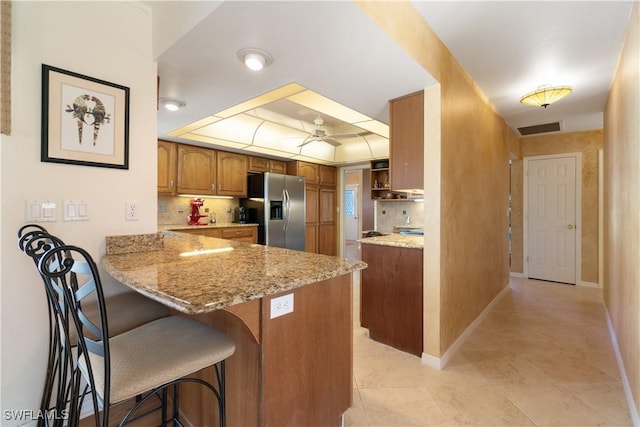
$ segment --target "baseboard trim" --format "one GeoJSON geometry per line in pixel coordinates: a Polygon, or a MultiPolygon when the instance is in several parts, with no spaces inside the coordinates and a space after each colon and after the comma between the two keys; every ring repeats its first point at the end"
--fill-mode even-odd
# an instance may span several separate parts
{"type": "Polygon", "coordinates": [[[580,281],[578,285],[579,286],[591,288],[595,288],[599,289],[602,287],[597,283],[584,281],[580,281]]]}
{"type": "Polygon", "coordinates": [[[606,319],[611,341],[612,342],[616,359],[620,373],[627,402],[633,425],[636,426],[640,426],[640,414],[634,400],[630,384],[626,372],[618,344],[614,328],[607,308],[605,304],[606,319]]]}
{"type": "Polygon", "coordinates": [[[510,288],[508,283],[503,288],[475,319],[454,342],[447,350],[441,358],[422,352],[421,362],[428,366],[439,370],[444,369],[455,354],[468,338],[488,315],[493,308],[497,303],[506,293],[510,288]]]}
{"type": "Polygon", "coordinates": [[[527,277],[524,273],[514,272],[510,272],[510,276],[512,277],[519,278],[527,278],[527,277]]]}

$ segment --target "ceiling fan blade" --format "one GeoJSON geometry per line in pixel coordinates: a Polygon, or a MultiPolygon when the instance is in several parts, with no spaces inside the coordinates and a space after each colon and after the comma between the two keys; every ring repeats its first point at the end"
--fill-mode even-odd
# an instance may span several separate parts
{"type": "Polygon", "coordinates": [[[370,131],[362,131],[364,132],[354,133],[334,134],[328,135],[328,137],[336,139],[353,138],[371,135],[373,133],[370,131]]]}
{"type": "Polygon", "coordinates": [[[303,147],[308,144],[315,141],[319,140],[320,139],[312,136],[308,136],[300,145],[296,146],[299,148],[303,147]]]}
{"type": "Polygon", "coordinates": [[[331,138],[323,138],[322,140],[327,143],[335,147],[336,147],[343,145],[339,142],[331,138]]]}
{"type": "Polygon", "coordinates": [[[327,136],[334,139],[353,138],[360,136],[359,134],[351,133],[347,133],[343,134],[332,134],[327,136]]]}

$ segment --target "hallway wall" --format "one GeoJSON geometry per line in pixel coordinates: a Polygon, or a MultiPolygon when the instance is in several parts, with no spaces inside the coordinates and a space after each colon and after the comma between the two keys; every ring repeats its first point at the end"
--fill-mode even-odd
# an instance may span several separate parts
{"type": "Polygon", "coordinates": [[[471,78],[429,26],[410,2],[375,2],[357,1],[360,7],[440,83],[425,89],[425,124],[425,177],[424,226],[428,231],[425,236],[424,285],[424,359],[435,364],[445,360],[446,352],[461,335],[509,282],[508,248],[508,199],[510,136],[512,132],[471,78]],[[441,131],[433,136],[428,132],[435,127],[441,131]]]}
{"type": "Polygon", "coordinates": [[[604,293],[605,301],[626,373],[635,406],[635,424],[640,423],[638,412],[640,405],[640,288],[640,191],[640,101],[640,3],[636,2],[633,7],[624,45],[605,108],[604,125],[604,240],[604,293]]]}

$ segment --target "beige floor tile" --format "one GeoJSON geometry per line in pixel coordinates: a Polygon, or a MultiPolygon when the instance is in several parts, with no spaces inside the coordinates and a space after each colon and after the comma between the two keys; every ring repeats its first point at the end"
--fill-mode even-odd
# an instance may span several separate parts
{"type": "Polygon", "coordinates": [[[366,414],[363,407],[359,390],[356,388],[353,389],[352,406],[344,413],[344,425],[348,427],[358,427],[369,426],[366,414]]]}
{"type": "Polygon", "coordinates": [[[619,381],[619,377],[615,377],[608,374],[592,364],[588,357],[582,349],[568,350],[561,350],[552,349],[527,352],[522,356],[545,373],[553,382],[560,383],[590,383],[613,382],[619,381]]]}
{"type": "Polygon", "coordinates": [[[506,293],[454,355],[445,369],[437,370],[422,364],[420,359],[369,339],[367,330],[354,321],[354,386],[359,392],[358,399],[345,416],[345,425],[354,426],[450,425],[497,426],[627,426],[631,423],[609,334],[600,290],[516,278],[506,293]]]}
{"type": "Polygon", "coordinates": [[[516,351],[493,350],[465,350],[460,353],[469,360],[487,380],[491,384],[537,384],[551,381],[551,379],[538,367],[525,357],[520,355],[516,351]]]}
{"type": "Polygon", "coordinates": [[[426,388],[395,388],[361,389],[362,404],[366,412],[368,420],[370,426],[448,426],[455,425],[445,415],[426,388]]]}
{"type": "Polygon", "coordinates": [[[429,387],[430,393],[448,418],[457,425],[486,426],[535,426],[528,417],[524,414],[506,397],[492,386],[471,386],[469,387],[429,387]]]}
{"type": "Polygon", "coordinates": [[[495,386],[501,391],[530,419],[538,426],[569,426],[574,427],[579,426],[583,427],[592,426],[615,426],[616,424],[613,419],[590,406],[569,390],[557,384],[551,383],[547,384],[523,385],[504,385],[495,386]]]}
{"type": "Polygon", "coordinates": [[[579,398],[592,408],[605,415],[608,423],[618,426],[632,426],[632,422],[629,411],[627,406],[622,383],[618,382],[614,383],[565,384],[564,387],[570,390],[579,398]]]}

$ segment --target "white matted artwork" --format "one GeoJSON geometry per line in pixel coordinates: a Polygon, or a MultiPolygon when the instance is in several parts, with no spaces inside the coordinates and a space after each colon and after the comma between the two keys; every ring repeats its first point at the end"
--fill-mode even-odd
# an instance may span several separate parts
{"type": "Polygon", "coordinates": [[[41,161],[91,166],[128,169],[129,88],[57,68],[42,64],[42,136],[41,161]]]}

